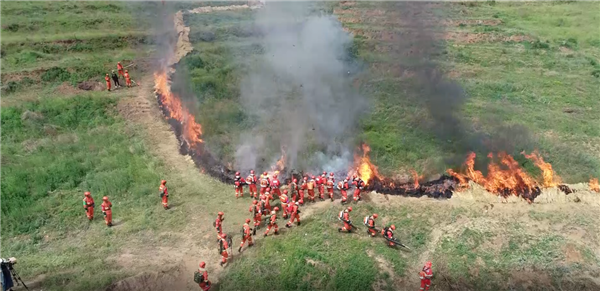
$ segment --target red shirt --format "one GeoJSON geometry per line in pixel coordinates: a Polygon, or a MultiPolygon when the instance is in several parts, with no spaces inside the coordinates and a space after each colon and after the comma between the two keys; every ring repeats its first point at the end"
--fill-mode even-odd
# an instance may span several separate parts
{"type": "Polygon", "coordinates": [[[105,201],[101,204],[101,208],[103,212],[110,211],[112,206],[112,203],[109,201],[105,201]]]}

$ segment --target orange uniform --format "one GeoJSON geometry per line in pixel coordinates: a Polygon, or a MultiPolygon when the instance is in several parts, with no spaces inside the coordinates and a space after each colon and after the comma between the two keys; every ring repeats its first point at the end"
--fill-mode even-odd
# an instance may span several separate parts
{"type": "Polygon", "coordinates": [[[284,214],[283,213],[283,218],[287,218],[287,212],[284,210],[286,210],[288,206],[289,200],[288,195],[287,197],[288,191],[286,190],[284,190],[282,195],[279,196],[279,197],[284,214]]]}
{"type": "Polygon", "coordinates": [[[253,246],[252,235],[252,233],[250,227],[249,228],[250,219],[246,219],[246,223],[243,225],[242,230],[242,240],[239,247],[238,251],[241,252],[241,250],[244,244],[245,244],[247,241],[249,246],[253,246]]]}
{"type": "Polygon", "coordinates": [[[117,64],[118,74],[122,76],[124,75],[123,67],[119,61],[117,64]]]}
{"type": "Polygon", "coordinates": [[[227,263],[228,256],[229,242],[228,242],[226,234],[222,233],[224,234],[221,234],[221,238],[219,242],[220,246],[220,250],[222,258],[221,259],[220,265],[223,266],[223,264],[227,263]]]}
{"type": "Polygon", "coordinates": [[[325,188],[327,189],[327,193],[332,202],[333,201],[334,201],[333,195],[334,193],[334,187],[335,183],[333,178],[331,178],[326,181],[325,188]]]}
{"type": "Polygon", "coordinates": [[[298,201],[298,196],[299,188],[297,183],[297,179],[293,179],[288,188],[290,189],[292,197],[292,202],[294,202],[298,201]]]}
{"type": "Polygon", "coordinates": [[[85,212],[86,210],[86,215],[89,221],[93,220],[94,212],[94,208],[95,204],[90,192],[85,192],[84,194],[83,205],[85,212]]]}
{"type": "Polygon", "coordinates": [[[271,211],[271,216],[270,216],[266,232],[264,234],[265,238],[273,227],[274,229],[274,233],[277,234],[278,234],[277,215],[276,211],[274,210],[275,211],[271,211]]]}
{"type": "Polygon", "coordinates": [[[260,194],[263,195],[266,193],[268,186],[269,188],[270,182],[269,178],[265,172],[262,176],[261,174],[260,183],[260,194]]]}
{"type": "Polygon", "coordinates": [[[131,81],[130,77],[127,70],[126,72],[125,70],[124,77],[126,81],[126,85],[127,87],[131,87],[131,81]]]}
{"type": "Polygon", "coordinates": [[[278,197],[281,195],[280,188],[281,184],[279,180],[277,179],[277,175],[275,174],[272,179],[270,184],[270,188],[272,189],[271,193],[274,195],[277,195],[278,197]]]}
{"type": "Polygon", "coordinates": [[[314,176],[306,183],[306,188],[308,192],[309,198],[310,201],[315,202],[315,190],[316,184],[314,176]]]}
{"type": "Polygon", "coordinates": [[[339,182],[337,186],[340,191],[342,197],[341,202],[343,204],[345,204],[347,201],[347,192],[349,188],[348,179],[347,177],[343,182],[339,182]]]}
{"type": "Polygon", "coordinates": [[[351,227],[349,212],[353,211],[352,210],[352,207],[348,207],[347,209],[342,210],[339,214],[339,218],[343,223],[344,226],[342,228],[338,228],[338,231],[342,231],[351,232],[352,230],[352,225],[351,227]]]}
{"type": "Polygon", "coordinates": [[[225,214],[223,212],[219,212],[214,224],[217,234],[217,236],[219,239],[222,233],[222,223],[224,219],[223,215],[225,214]]]}
{"type": "Polygon", "coordinates": [[[261,220],[261,216],[262,210],[260,206],[256,200],[254,202],[253,200],[253,205],[250,207],[249,212],[252,212],[254,221],[254,227],[257,228],[260,226],[261,220]]]}
{"type": "Polygon", "coordinates": [[[421,281],[420,291],[421,290],[425,290],[425,291],[429,290],[431,282],[431,279],[433,275],[432,270],[432,263],[430,262],[426,262],[426,263],[422,270],[419,274],[421,281]]]}
{"type": "Polygon", "coordinates": [[[263,215],[267,216],[271,210],[272,210],[270,203],[271,200],[273,200],[273,198],[270,193],[271,192],[267,191],[264,196],[266,198],[262,201],[264,201],[264,209],[268,211],[270,211],[268,212],[264,212],[263,215]]]}
{"type": "Polygon", "coordinates": [[[167,187],[166,186],[166,180],[162,180],[161,183],[161,185],[159,187],[159,196],[160,196],[162,200],[162,204],[165,210],[168,209],[169,209],[168,202],[168,196],[169,196],[167,187]]]}
{"type": "Polygon", "coordinates": [[[103,203],[101,205],[101,209],[103,214],[105,218],[105,222],[107,226],[111,227],[112,225],[112,203],[107,199],[109,198],[105,196],[103,199],[103,203]]]}
{"type": "Polygon", "coordinates": [[[105,78],[107,89],[107,91],[110,91],[111,89],[111,85],[110,78],[108,74],[106,74],[105,78]]]}
{"type": "Polygon", "coordinates": [[[244,178],[241,177],[239,172],[237,172],[234,180],[235,190],[235,194],[236,198],[241,197],[243,197],[243,185],[247,182],[245,182],[244,178]]]}
{"type": "Polygon", "coordinates": [[[355,187],[353,198],[354,201],[357,202],[360,200],[361,200],[361,192],[364,188],[365,184],[363,180],[359,178],[355,178],[353,182],[353,184],[355,187]]]}
{"type": "Polygon", "coordinates": [[[253,171],[251,171],[251,174],[246,178],[246,182],[249,186],[249,190],[250,194],[253,198],[257,199],[257,187],[256,185],[257,181],[253,171]]]}
{"type": "Polygon", "coordinates": [[[376,214],[371,215],[373,216],[366,216],[364,219],[364,223],[366,227],[367,225],[367,233],[372,237],[374,237],[377,233],[377,231],[375,227],[375,219],[377,219],[378,215],[376,214]]]}
{"type": "Polygon", "coordinates": [[[198,283],[200,288],[204,291],[208,291],[211,287],[211,283],[208,279],[208,276],[207,271],[205,268],[205,263],[203,262],[201,262],[199,266],[198,272],[201,274],[202,279],[200,283],[198,283]]]}
{"type": "Polygon", "coordinates": [[[298,202],[302,205],[303,203],[304,205],[304,198],[305,192],[307,189],[308,184],[307,177],[304,177],[304,178],[299,187],[299,197],[300,197],[298,202]]]}
{"type": "Polygon", "coordinates": [[[291,218],[289,222],[286,225],[286,227],[290,228],[293,223],[295,219],[296,220],[298,225],[300,225],[301,224],[299,216],[300,211],[299,208],[299,202],[295,202],[297,203],[292,204],[291,209],[289,209],[290,216],[291,218]]]}
{"type": "Polygon", "coordinates": [[[320,200],[324,200],[325,186],[327,180],[326,173],[327,172],[323,172],[323,174],[319,177],[317,177],[316,184],[318,188],[320,200]]]}

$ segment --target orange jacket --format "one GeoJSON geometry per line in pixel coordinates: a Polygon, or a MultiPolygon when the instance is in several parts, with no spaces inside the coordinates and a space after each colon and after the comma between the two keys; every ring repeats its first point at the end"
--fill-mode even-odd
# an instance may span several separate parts
{"type": "Polygon", "coordinates": [[[112,205],[113,204],[109,201],[104,201],[101,205],[102,212],[104,212],[111,211],[112,205]]]}

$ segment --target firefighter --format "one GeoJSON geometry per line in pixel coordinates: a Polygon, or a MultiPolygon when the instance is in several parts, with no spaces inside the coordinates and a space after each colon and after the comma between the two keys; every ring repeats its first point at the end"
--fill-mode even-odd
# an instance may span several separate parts
{"type": "Polygon", "coordinates": [[[343,223],[344,226],[342,228],[338,228],[338,232],[345,231],[349,233],[352,231],[352,223],[351,223],[349,214],[352,210],[352,207],[348,207],[340,212],[339,214],[339,218],[343,223]]]}
{"type": "Polygon", "coordinates": [[[264,236],[265,238],[273,227],[274,229],[274,234],[276,235],[278,234],[277,215],[277,211],[279,211],[279,209],[280,208],[276,207],[271,212],[270,220],[269,218],[267,229],[265,233],[264,232],[264,236]]]}
{"type": "Polygon", "coordinates": [[[235,175],[234,181],[235,187],[235,194],[236,198],[241,197],[243,197],[243,185],[246,183],[244,179],[240,176],[240,172],[236,172],[235,175]]]}
{"type": "Polygon", "coordinates": [[[390,227],[384,227],[381,232],[384,237],[388,240],[388,246],[393,247],[397,244],[390,240],[395,240],[395,239],[393,235],[393,230],[394,232],[396,228],[395,225],[391,225],[390,227]]]}
{"type": "Polygon", "coordinates": [[[105,222],[108,227],[112,227],[113,226],[112,221],[112,212],[111,207],[112,209],[112,204],[107,196],[104,196],[103,198],[103,202],[101,205],[101,209],[105,219],[105,222]]]}
{"type": "Polygon", "coordinates": [[[298,195],[299,189],[297,179],[294,178],[290,184],[288,188],[290,189],[292,197],[292,202],[294,202],[298,201],[298,195]]]}
{"type": "Polygon", "coordinates": [[[131,79],[128,73],[128,70],[125,70],[124,77],[126,81],[126,85],[127,87],[131,87],[131,79]]]}
{"type": "Polygon", "coordinates": [[[200,277],[199,287],[204,291],[208,291],[211,287],[211,283],[208,279],[208,276],[207,271],[205,268],[206,265],[205,262],[200,262],[198,272],[200,274],[201,278],[200,277]]]}
{"type": "Polygon", "coordinates": [[[363,180],[355,175],[354,175],[353,179],[354,178],[352,183],[355,187],[353,198],[354,201],[357,202],[361,200],[361,195],[360,197],[361,192],[364,188],[365,184],[363,180]]]}
{"type": "Polygon", "coordinates": [[[254,170],[250,170],[250,175],[246,178],[246,182],[249,186],[249,191],[251,196],[255,199],[257,199],[258,198],[257,193],[257,189],[256,185],[257,181],[254,170]]]}
{"type": "Polygon", "coordinates": [[[84,193],[83,206],[87,217],[89,221],[93,220],[94,212],[94,201],[92,197],[90,192],[86,192],[84,193]]]}
{"type": "Polygon", "coordinates": [[[301,225],[300,219],[299,216],[300,211],[299,208],[299,202],[295,202],[295,203],[291,205],[291,209],[289,209],[291,219],[290,220],[286,225],[287,228],[290,228],[294,221],[295,219],[297,222],[297,226],[301,225]]]}
{"type": "Polygon", "coordinates": [[[258,201],[254,200],[252,205],[249,210],[253,214],[254,224],[255,229],[259,228],[261,221],[261,209],[259,205],[258,206],[258,201]]]}
{"type": "Polygon", "coordinates": [[[264,196],[264,208],[269,211],[264,215],[268,215],[268,214],[272,209],[271,204],[270,206],[270,201],[275,199],[273,197],[271,194],[270,189],[271,188],[267,188],[267,189],[264,196]]]}
{"type": "Polygon", "coordinates": [[[325,197],[324,195],[325,191],[325,185],[327,181],[327,173],[325,172],[323,172],[316,182],[318,187],[319,195],[321,201],[324,201],[325,197]]]}
{"type": "Polygon", "coordinates": [[[267,189],[270,185],[270,180],[267,172],[265,172],[261,175],[260,180],[260,194],[263,195],[264,195],[267,189]]]}
{"type": "Polygon", "coordinates": [[[347,177],[342,181],[344,182],[339,182],[337,186],[338,190],[340,190],[342,198],[341,201],[342,204],[345,204],[347,201],[347,192],[349,189],[349,185],[348,183],[349,177],[347,177]]]}
{"type": "Polygon", "coordinates": [[[107,74],[106,73],[105,78],[107,89],[107,91],[110,91],[111,90],[111,86],[109,74],[107,74]]]}
{"type": "Polygon", "coordinates": [[[124,76],[123,69],[123,67],[119,61],[117,64],[118,73],[120,76],[124,76]]]}
{"type": "Polygon", "coordinates": [[[271,181],[270,185],[272,192],[270,192],[274,195],[277,195],[278,198],[281,195],[280,188],[281,185],[279,179],[278,181],[278,176],[276,173],[273,175],[273,179],[271,181]]]}
{"type": "Polygon", "coordinates": [[[429,290],[431,282],[431,279],[433,275],[432,270],[432,265],[431,261],[427,261],[424,266],[422,270],[419,274],[421,280],[421,284],[420,289],[425,291],[429,290]]]}
{"type": "Polygon", "coordinates": [[[229,247],[229,243],[227,240],[227,236],[225,233],[221,233],[221,238],[219,242],[220,246],[220,250],[222,258],[221,259],[220,266],[222,266],[227,262],[229,254],[228,250],[230,246],[229,247]]]}
{"type": "Polygon", "coordinates": [[[328,195],[332,202],[333,201],[334,201],[333,195],[334,193],[334,189],[335,181],[333,175],[333,173],[330,173],[330,177],[327,180],[325,184],[325,186],[328,195]]]}
{"type": "Polygon", "coordinates": [[[218,212],[217,218],[215,219],[214,226],[216,230],[217,234],[217,236],[219,239],[222,233],[222,224],[224,220],[224,213],[222,212],[218,212]]]}
{"type": "Polygon", "coordinates": [[[169,209],[168,202],[168,196],[169,196],[167,187],[166,186],[167,181],[162,179],[161,184],[159,187],[159,195],[162,199],[162,204],[165,210],[169,209]]]}
{"type": "Polygon", "coordinates": [[[261,210],[261,214],[264,216],[268,215],[267,208],[267,200],[265,195],[260,195],[259,198],[258,204],[261,210]]]}
{"type": "Polygon", "coordinates": [[[364,219],[364,223],[366,227],[367,225],[367,232],[371,237],[375,237],[377,233],[377,231],[375,227],[375,219],[379,218],[377,214],[374,214],[370,216],[366,216],[364,219]]]}
{"type": "Polygon", "coordinates": [[[289,199],[287,195],[288,194],[288,190],[287,189],[282,191],[284,192],[279,197],[281,204],[282,210],[283,208],[283,213],[282,217],[285,219],[287,219],[288,215],[286,210],[289,202],[289,199]]]}
{"type": "Polygon", "coordinates": [[[246,218],[245,223],[242,228],[242,241],[238,250],[238,252],[241,252],[243,246],[247,241],[249,247],[253,246],[252,235],[252,230],[249,225],[249,224],[251,220],[246,218]]]}
{"type": "Polygon", "coordinates": [[[305,176],[304,175],[303,180],[299,186],[299,198],[300,196],[298,203],[299,201],[301,206],[302,205],[304,204],[304,200],[305,190],[307,190],[308,178],[309,177],[305,176]]]}
{"type": "Polygon", "coordinates": [[[308,192],[309,198],[309,199],[311,202],[315,202],[315,192],[314,190],[316,186],[315,176],[311,176],[311,178],[306,184],[306,188],[308,192]]]}

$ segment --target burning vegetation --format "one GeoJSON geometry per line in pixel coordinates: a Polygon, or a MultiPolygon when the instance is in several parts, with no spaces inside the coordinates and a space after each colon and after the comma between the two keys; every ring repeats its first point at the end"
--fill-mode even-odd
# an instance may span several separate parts
{"type": "Polygon", "coordinates": [[[594,178],[591,178],[589,182],[589,186],[591,190],[596,192],[600,192],[600,187],[598,179],[594,178]]]}

